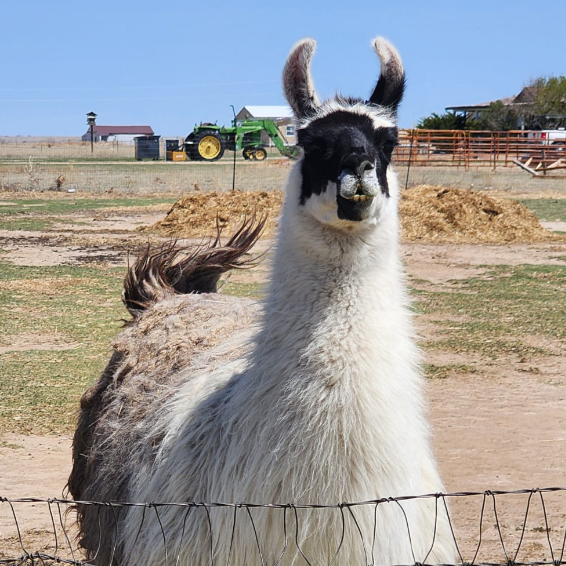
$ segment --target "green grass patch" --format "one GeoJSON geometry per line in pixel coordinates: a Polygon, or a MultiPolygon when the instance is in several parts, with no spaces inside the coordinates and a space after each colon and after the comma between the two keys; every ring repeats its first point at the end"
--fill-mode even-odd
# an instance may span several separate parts
{"type": "Polygon", "coordinates": [[[227,281],[222,286],[221,291],[223,294],[256,299],[262,299],[265,295],[265,285],[262,283],[238,283],[227,281]]]}
{"type": "Polygon", "coordinates": [[[566,340],[566,266],[544,265],[521,265],[517,266],[485,266],[486,271],[482,276],[451,282],[451,288],[432,292],[429,287],[420,289],[417,283],[413,290],[417,312],[434,316],[441,337],[424,343],[425,348],[437,348],[454,352],[477,353],[494,359],[503,354],[514,354],[524,357],[549,353],[543,348],[531,345],[525,338],[534,336],[554,340],[566,340]]]}
{"type": "Polygon", "coordinates": [[[33,215],[56,215],[93,210],[129,207],[143,207],[161,204],[174,204],[175,198],[115,198],[111,199],[105,198],[71,198],[67,199],[18,199],[12,200],[16,204],[4,205],[0,205],[0,216],[13,216],[18,214],[33,215]]]}
{"type": "MultiPolygon", "coordinates": [[[[121,163],[140,163],[133,157],[123,157],[119,156],[113,157],[87,157],[49,156],[45,155],[34,155],[31,162],[35,165],[48,164],[74,164],[78,165],[83,164],[104,164],[120,162],[121,163]]],[[[29,157],[23,159],[21,155],[8,156],[1,157],[0,165],[9,165],[18,164],[29,165],[29,157]]]]}
{"type": "Polygon", "coordinates": [[[0,216],[0,229],[14,231],[20,230],[35,231],[42,231],[50,228],[55,220],[54,218],[35,218],[31,217],[15,218],[4,218],[0,216]]]}
{"type": "Polygon", "coordinates": [[[23,448],[23,446],[14,443],[10,443],[4,440],[0,440],[0,448],[5,448],[14,450],[23,448]]]}
{"type": "Polygon", "coordinates": [[[0,205],[0,229],[15,231],[17,230],[42,231],[50,229],[54,223],[64,223],[81,224],[77,219],[81,213],[92,211],[113,209],[127,207],[144,207],[162,204],[171,204],[175,203],[175,198],[156,198],[97,198],[89,199],[85,198],[53,199],[15,199],[11,205],[0,205]]]}
{"type": "Polygon", "coordinates": [[[519,201],[535,214],[540,220],[553,221],[566,221],[566,199],[523,199],[519,201]]]}
{"type": "Polygon", "coordinates": [[[477,370],[473,366],[465,364],[450,364],[444,365],[428,364],[424,364],[423,368],[425,373],[425,377],[429,379],[445,379],[454,375],[455,374],[465,374],[476,373],[477,370]]]}
{"type": "Polygon", "coordinates": [[[124,274],[124,269],[85,268],[68,266],[52,267],[38,267],[18,266],[0,262],[0,345],[6,351],[1,355],[2,375],[0,382],[0,431],[30,432],[39,434],[68,432],[72,430],[78,409],[79,398],[85,390],[98,376],[106,364],[111,352],[111,341],[121,328],[121,320],[128,316],[119,298],[124,274]],[[18,342],[25,338],[33,344],[17,349],[18,342]],[[54,349],[40,349],[46,345],[54,349]]]}

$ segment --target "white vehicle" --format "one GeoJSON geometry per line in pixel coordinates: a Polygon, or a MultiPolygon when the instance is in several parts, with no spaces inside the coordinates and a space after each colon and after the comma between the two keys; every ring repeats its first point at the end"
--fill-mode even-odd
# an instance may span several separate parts
{"type": "Polygon", "coordinates": [[[543,140],[543,145],[553,145],[558,144],[562,145],[566,144],[566,128],[559,128],[561,129],[549,130],[544,130],[535,133],[535,137],[543,140]]]}

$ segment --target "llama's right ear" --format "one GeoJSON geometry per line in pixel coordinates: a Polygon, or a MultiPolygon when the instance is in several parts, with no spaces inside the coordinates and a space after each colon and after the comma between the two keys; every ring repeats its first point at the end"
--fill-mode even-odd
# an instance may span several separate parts
{"type": "Polygon", "coordinates": [[[303,39],[294,46],[289,55],[286,62],[283,73],[283,83],[285,96],[295,115],[298,120],[314,115],[320,103],[316,94],[310,72],[310,62],[315,50],[316,42],[312,39],[303,39]]]}
{"type": "Polygon", "coordinates": [[[383,37],[378,37],[372,42],[375,51],[381,62],[381,72],[376,86],[369,100],[370,103],[388,107],[395,113],[404,93],[405,87],[405,73],[403,64],[400,55],[392,44],[383,37]]]}

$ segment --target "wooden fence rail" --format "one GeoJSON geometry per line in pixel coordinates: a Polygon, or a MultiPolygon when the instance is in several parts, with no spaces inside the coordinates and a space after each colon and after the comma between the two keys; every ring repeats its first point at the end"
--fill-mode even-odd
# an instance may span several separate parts
{"type": "Polygon", "coordinates": [[[566,142],[563,140],[552,143],[541,136],[541,132],[533,131],[509,131],[503,132],[483,131],[431,130],[413,129],[400,131],[399,142],[394,159],[397,164],[413,164],[421,166],[461,166],[467,169],[471,167],[488,167],[495,168],[505,166],[521,165],[534,174],[544,174],[548,171],[566,168],[566,142]]]}

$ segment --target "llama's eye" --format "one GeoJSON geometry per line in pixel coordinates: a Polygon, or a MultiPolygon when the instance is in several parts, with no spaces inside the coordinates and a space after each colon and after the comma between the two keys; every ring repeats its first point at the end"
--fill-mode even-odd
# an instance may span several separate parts
{"type": "Polygon", "coordinates": [[[318,155],[322,154],[323,150],[318,146],[316,145],[307,145],[303,147],[305,155],[318,155]]]}
{"type": "Polygon", "coordinates": [[[385,137],[381,131],[377,131],[374,140],[374,145],[379,151],[383,151],[386,154],[391,154],[393,150],[397,146],[397,141],[395,138],[385,137]]]}
{"type": "Polygon", "coordinates": [[[308,155],[320,156],[324,154],[326,150],[326,145],[323,139],[316,139],[309,143],[306,143],[303,147],[305,154],[308,155]]]}
{"type": "Polygon", "coordinates": [[[396,141],[392,140],[387,140],[382,144],[381,149],[384,155],[389,159],[390,159],[394,149],[396,147],[397,143],[396,141]]]}

